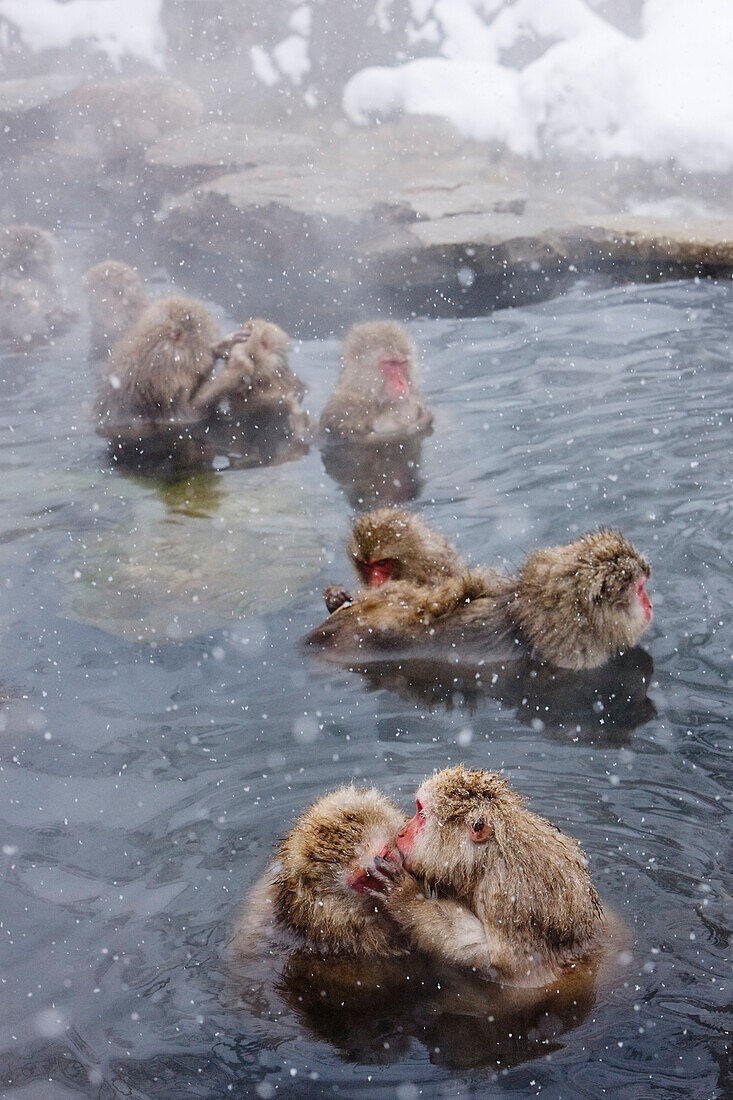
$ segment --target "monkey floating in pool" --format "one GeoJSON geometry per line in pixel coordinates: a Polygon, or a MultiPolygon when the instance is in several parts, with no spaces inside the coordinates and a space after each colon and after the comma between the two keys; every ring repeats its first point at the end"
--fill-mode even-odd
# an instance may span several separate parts
{"type": "Polygon", "coordinates": [[[305,638],[307,643],[321,648],[342,660],[406,650],[421,653],[450,651],[454,655],[485,653],[488,657],[505,647],[518,656],[523,653],[565,669],[578,670],[599,667],[620,651],[635,646],[652,619],[652,606],[645,589],[651,567],[619,531],[603,529],[588,533],[569,544],[542,549],[530,555],[515,577],[487,568],[464,572],[429,585],[397,579],[357,595],[350,603],[334,593],[330,603],[337,609],[305,638]]]}
{"type": "Polygon", "coordinates": [[[543,987],[586,964],[594,967],[613,935],[578,844],[544,819],[526,809],[524,802],[497,773],[469,770],[460,764],[434,775],[417,791],[417,812],[410,821],[385,797],[373,789],[340,788],[316,802],[289,833],[255,890],[234,944],[240,954],[250,952],[267,939],[280,940],[290,947],[304,946],[323,954],[391,958],[418,952],[448,966],[466,969],[490,981],[525,988],[543,987]]]}
{"type": "MultiPolygon", "coordinates": [[[[433,530],[416,514],[399,508],[385,507],[364,514],[355,520],[347,545],[347,552],[360,580],[369,588],[377,588],[389,581],[403,581],[418,585],[434,584],[450,576],[461,576],[468,570],[458,552],[443,536],[433,530]]],[[[324,591],[324,599],[330,613],[353,599],[344,586],[333,584],[324,591]]]]}
{"type": "Polygon", "coordinates": [[[10,225],[0,228],[0,337],[22,346],[29,346],[45,340],[66,327],[76,314],[65,307],[59,291],[57,247],[52,235],[41,227],[30,225],[10,225]]]}
{"type": "Polygon", "coordinates": [[[85,273],[81,282],[87,298],[88,310],[92,324],[91,341],[91,355],[95,358],[105,358],[112,348],[137,322],[149,303],[144,284],[136,270],[121,261],[106,260],[96,264],[85,273]]]}
{"type": "Polygon", "coordinates": [[[97,401],[101,433],[108,435],[137,438],[141,428],[198,420],[201,414],[191,404],[195,394],[212,373],[214,362],[214,347],[219,339],[218,327],[204,306],[195,299],[174,296],[160,299],[148,307],[137,322],[115,345],[107,364],[97,401]]]}
{"type": "Polygon", "coordinates": [[[324,441],[330,444],[388,442],[427,432],[432,424],[432,414],[424,406],[419,384],[417,350],[414,343],[404,328],[394,320],[356,324],[345,337],[342,350],[343,367],[332,394],[321,415],[320,428],[324,441]]]}

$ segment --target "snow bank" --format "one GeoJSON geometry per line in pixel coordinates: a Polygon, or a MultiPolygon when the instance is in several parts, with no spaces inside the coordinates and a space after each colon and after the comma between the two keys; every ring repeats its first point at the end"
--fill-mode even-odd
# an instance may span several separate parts
{"type": "Polygon", "coordinates": [[[3,19],[13,26],[27,46],[34,50],[67,47],[77,40],[84,40],[106,54],[116,66],[127,56],[136,57],[158,68],[163,68],[165,39],[160,23],[161,0],[101,0],[70,0],[62,4],[54,0],[0,0],[0,26],[3,19]]]}
{"type": "Polygon", "coordinates": [[[652,162],[672,159],[689,170],[724,170],[733,168],[733,9],[732,0],[645,0],[642,37],[635,39],[618,31],[579,0],[521,0],[509,7],[488,0],[411,0],[414,41],[436,41],[442,56],[410,61],[393,68],[365,68],[348,81],[342,103],[349,118],[358,123],[399,110],[445,117],[468,137],[503,145],[519,155],[536,155],[553,150],[602,157],[638,157],[652,162]],[[519,70],[501,61],[507,50],[530,41],[540,54],[519,70]]]}

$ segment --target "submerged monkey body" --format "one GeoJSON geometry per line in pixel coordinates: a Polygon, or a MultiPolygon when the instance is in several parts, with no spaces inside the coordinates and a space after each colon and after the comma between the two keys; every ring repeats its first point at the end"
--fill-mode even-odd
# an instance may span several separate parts
{"type": "Polygon", "coordinates": [[[643,588],[651,568],[619,532],[602,530],[587,534],[572,544],[536,551],[513,578],[495,569],[470,570],[429,585],[397,580],[361,594],[338,609],[306,637],[306,642],[333,651],[336,658],[404,649],[457,650],[475,656],[492,656],[509,648],[572,670],[599,667],[619,651],[636,644],[651,619],[651,605],[643,588]]]}

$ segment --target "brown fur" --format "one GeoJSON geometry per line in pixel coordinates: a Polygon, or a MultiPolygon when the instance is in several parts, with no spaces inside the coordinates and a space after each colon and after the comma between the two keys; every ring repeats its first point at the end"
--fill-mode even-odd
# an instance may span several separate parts
{"type": "Polygon", "coordinates": [[[29,225],[13,225],[0,228],[0,337],[22,344],[28,344],[44,340],[76,315],[63,306],[58,286],[57,249],[52,235],[40,227],[29,225]]]}
{"type": "Polygon", "coordinates": [[[242,331],[227,338],[218,345],[216,354],[227,358],[226,364],[216,377],[205,384],[196,396],[195,405],[200,408],[214,409],[220,401],[228,401],[232,418],[236,419],[285,418],[288,427],[294,434],[303,435],[308,426],[308,417],[299,404],[306,391],[306,387],[290,368],[288,361],[289,341],[287,335],[277,324],[261,319],[255,319],[244,325],[242,331]],[[245,340],[240,337],[249,333],[245,340]]]}
{"type": "Polygon", "coordinates": [[[359,516],[354,523],[346,549],[358,574],[360,563],[386,559],[395,562],[391,579],[408,581],[421,585],[433,584],[446,577],[464,574],[466,568],[457,551],[443,536],[435,532],[416,514],[392,507],[377,509],[359,516]]]}
{"type": "Polygon", "coordinates": [[[567,967],[598,950],[604,919],[601,903],[589,877],[584,856],[577,842],[525,807],[524,802],[497,773],[470,770],[459,764],[435,775],[424,783],[416,795],[424,809],[400,834],[396,843],[404,855],[404,867],[395,872],[393,884],[386,889],[383,905],[416,946],[449,961],[476,968],[481,973],[516,985],[545,985],[567,967]],[[425,899],[415,879],[424,881],[433,897],[425,899]],[[473,829],[481,832],[480,843],[472,838],[473,829]],[[419,820],[419,832],[411,831],[414,822],[419,820]]]}
{"type": "Polygon", "coordinates": [[[339,610],[307,636],[306,643],[338,648],[344,656],[418,644],[424,647],[462,647],[491,651],[501,644],[521,645],[535,657],[569,669],[593,668],[602,664],[621,649],[635,645],[648,625],[633,600],[636,582],[651,571],[647,563],[619,532],[604,530],[590,533],[568,545],[544,549],[530,556],[515,578],[487,568],[448,578],[428,588],[401,581],[367,591],[339,610]]]}
{"type": "Polygon", "coordinates": [[[218,339],[217,325],[203,305],[195,300],[182,297],[171,297],[158,300],[147,308],[138,322],[115,346],[110,357],[107,374],[98,403],[99,414],[104,422],[115,423],[136,417],[165,421],[173,418],[194,416],[190,401],[199,387],[210,375],[214,362],[213,347],[218,339]]]}
{"type": "Polygon", "coordinates": [[[93,266],[85,273],[82,282],[87,298],[89,312],[92,324],[92,347],[95,355],[105,356],[118,340],[135,325],[149,303],[143,282],[138,273],[130,266],[120,261],[106,260],[93,266]]]}
{"type": "Polygon", "coordinates": [[[299,940],[320,951],[389,956],[400,953],[399,935],[388,920],[375,914],[373,900],[365,893],[358,893],[348,885],[348,875],[362,872],[371,861],[394,837],[405,821],[405,815],[376,789],[340,788],[324,796],[306,811],[280,845],[277,857],[253,891],[253,902],[237,934],[240,954],[249,942],[257,939],[261,925],[269,920],[284,930],[296,934],[299,940]]]}
{"type": "Polygon", "coordinates": [[[52,235],[41,227],[29,225],[11,225],[0,228],[0,276],[23,279],[36,279],[54,286],[56,282],[57,249],[52,235]]]}
{"type": "Polygon", "coordinates": [[[170,133],[198,124],[203,114],[202,102],[194,91],[181,83],[161,77],[142,77],[113,82],[89,84],[73,90],[65,99],[66,114],[61,126],[62,139],[75,143],[82,155],[99,156],[108,161],[126,157],[137,152],[170,133]]]}
{"type": "Polygon", "coordinates": [[[395,321],[381,321],[355,325],[346,336],[342,350],[343,367],[333,392],[320,418],[320,428],[328,440],[371,438],[394,438],[428,430],[432,422],[432,415],[423,406],[417,375],[417,351],[414,343],[404,328],[395,321]],[[398,397],[391,397],[379,367],[380,360],[391,357],[407,360],[408,393],[398,397]]]}

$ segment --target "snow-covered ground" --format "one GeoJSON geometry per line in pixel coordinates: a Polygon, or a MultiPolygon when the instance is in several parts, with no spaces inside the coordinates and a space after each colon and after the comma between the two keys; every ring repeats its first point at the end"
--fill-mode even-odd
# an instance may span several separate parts
{"type": "Polygon", "coordinates": [[[397,110],[442,116],[471,138],[505,145],[516,154],[536,156],[551,149],[601,157],[639,157],[653,162],[673,158],[688,170],[724,170],[733,167],[733,3],[729,0],[644,0],[642,37],[634,39],[616,29],[579,0],[520,0],[511,6],[484,0],[412,0],[412,8],[427,12],[422,31],[435,36],[436,55],[387,68],[364,69],[349,81],[343,95],[344,110],[354,122],[397,110]],[[540,56],[519,70],[502,63],[502,55],[526,37],[550,41],[540,56]]]}
{"type": "MultiPolygon", "coordinates": [[[[356,13],[354,40],[343,43],[344,51],[359,49],[358,20],[377,25],[388,42],[394,19],[400,18],[400,35],[395,34],[394,64],[357,70],[343,88],[343,110],[357,124],[403,112],[448,118],[464,135],[532,157],[551,151],[578,153],[595,158],[638,157],[655,163],[671,159],[688,170],[725,170],[733,168],[733,0],[644,0],[640,38],[623,33],[582,0],[408,0],[407,24],[402,4],[397,13],[391,0],[369,0],[356,13]],[[417,56],[404,58],[405,34],[417,56]],[[521,54],[532,59],[519,68],[510,61],[521,54]]],[[[34,50],[85,39],[117,63],[127,55],[159,66],[164,65],[165,41],[160,22],[161,0],[0,0],[0,32],[3,20],[34,50]]],[[[256,79],[268,85],[286,81],[299,88],[307,103],[318,103],[319,74],[311,56],[312,5],[297,2],[282,5],[282,38],[243,49],[242,64],[249,64],[256,79]]]]}

